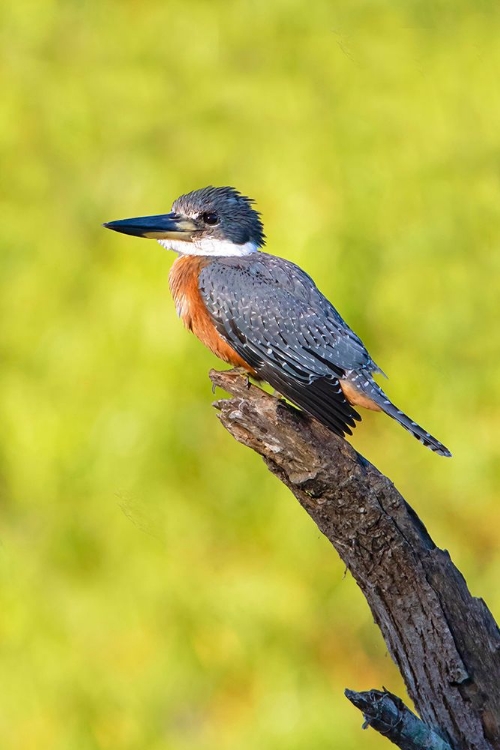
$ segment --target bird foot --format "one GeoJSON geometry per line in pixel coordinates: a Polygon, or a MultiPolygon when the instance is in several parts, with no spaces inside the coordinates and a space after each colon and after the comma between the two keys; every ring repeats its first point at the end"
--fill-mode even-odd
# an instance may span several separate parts
{"type": "Polygon", "coordinates": [[[232,368],[231,372],[236,374],[245,376],[246,380],[246,385],[248,389],[250,388],[251,384],[250,374],[248,372],[244,367],[239,366],[232,368]]]}

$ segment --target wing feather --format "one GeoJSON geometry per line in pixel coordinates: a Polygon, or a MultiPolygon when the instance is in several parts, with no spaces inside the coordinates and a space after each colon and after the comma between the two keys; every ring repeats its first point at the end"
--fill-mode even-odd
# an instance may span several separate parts
{"type": "Polygon", "coordinates": [[[349,370],[364,369],[369,372],[377,369],[361,341],[344,322],[336,310],[319,291],[310,277],[298,267],[286,260],[259,252],[255,256],[216,258],[202,269],[199,279],[200,292],[218,332],[255,371],[288,399],[316,418],[337,434],[351,433],[351,428],[360,417],[344,397],[339,381],[349,370]]]}

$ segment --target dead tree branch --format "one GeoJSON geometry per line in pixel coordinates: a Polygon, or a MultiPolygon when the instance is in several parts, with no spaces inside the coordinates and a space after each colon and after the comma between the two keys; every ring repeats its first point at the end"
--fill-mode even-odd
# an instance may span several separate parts
{"type": "MultiPolygon", "coordinates": [[[[500,750],[500,632],[484,601],[471,596],[463,577],[453,564],[447,552],[436,547],[422,523],[391,482],[347,443],[329,432],[318,423],[248,383],[240,373],[210,371],[212,382],[233,396],[215,403],[221,422],[238,441],[260,454],[268,467],[292,492],[335,548],[362,590],[391,655],[403,677],[409,694],[425,726],[456,750],[500,750]]],[[[413,747],[399,742],[401,748],[413,747]]],[[[435,746],[420,744],[421,749],[435,746]]]]}
{"type": "Polygon", "coordinates": [[[365,721],[363,728],[372,727],[403,750],[451,750],[450,746],[434,731],[428,727],[395,696],[389,692],[375,690],[360,692],[345,690],[346,697],[358,708],[362,711],[365,721]]]}

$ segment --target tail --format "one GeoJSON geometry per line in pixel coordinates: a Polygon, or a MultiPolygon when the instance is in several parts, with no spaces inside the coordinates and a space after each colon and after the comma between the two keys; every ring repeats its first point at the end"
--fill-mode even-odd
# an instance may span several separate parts
{"type": "Polygon", "coordinates": [[[395,406],[369,374],[362,372],[351,372],[347,378],[351,384],[356,390],[369,398],[378,407],[384,412],[395,420],[425,446],[440,455],[447,457],[451,457],[451,452],[439,441],[395,406]]]}

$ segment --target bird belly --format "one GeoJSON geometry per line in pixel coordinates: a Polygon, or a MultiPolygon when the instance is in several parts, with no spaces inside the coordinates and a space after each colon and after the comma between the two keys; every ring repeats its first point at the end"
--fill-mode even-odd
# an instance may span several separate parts
{"type": "Polygon", "coordinates": [[[210,259],[205,257],[187,255],[178,258],[174,263],[169,274],[169,284],[177,312],[186,327],[194,333],[197,337],[211,352],[224,361],[236,367],[241,367],[248,371],[253,377],[257,374],[218,333],[212,321],[200,294],[198,282],[200,272],[204,266],[210,263],[210,259]]]}

